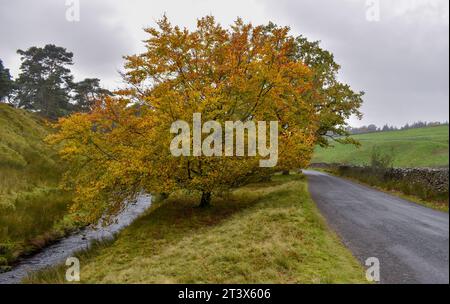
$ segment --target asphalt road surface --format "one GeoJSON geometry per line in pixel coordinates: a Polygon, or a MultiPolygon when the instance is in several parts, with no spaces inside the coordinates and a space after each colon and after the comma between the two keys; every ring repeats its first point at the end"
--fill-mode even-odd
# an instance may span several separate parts
{"type": "Polygon", "coordinates": [[[366,260],[371,257],[378,258],[380,265],[380,283],[449,283],[449,217],[448,213],[436,211],[350,181],[320,172],[308,170],[303,170],[309,181],[309,190],[313,199],[331,227],[336,231],[346,245],[360,261],[364,266],[366,260]]]}

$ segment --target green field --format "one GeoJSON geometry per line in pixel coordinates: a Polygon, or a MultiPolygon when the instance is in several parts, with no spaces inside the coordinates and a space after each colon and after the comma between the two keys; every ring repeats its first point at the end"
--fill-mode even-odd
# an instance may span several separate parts
{"type": "Polygon", "coordinates": [[[13,108],[0,103],[0,271],[22,254],[32,251],[41,247],[58,236],[60,232],[55,225],[65,215],[70,198],[70,194],[58,189],[62,166],[57,159],[56,153],[44,142],[44,138],[49,134],[49,129],[41,119],[29,112],[13,108]]]}
{"type": "MultiPolygon", "coordinates": [[[[306,183],[301,175],[282,176],[278,175],[270,182],[249,185],[238,189],[225,197],[213,199],[213,207],[204,209],[195,207],[198,203],[198,197],[181,193],[155,205],[149,212],[119,234],[115,241],[99,245],[93,250],[80,254],[81,283],[353,283],[362,283],[366,282],[363,268],[334,233],[330,231],[308,194],[306,183]]],[[[63,265],[34,275],[26,280],[27,283],[65,283],[66,267],[63,265]]]]}
{"type": "Polygon", "coordinates": [[[393,153],[394,159],[393,163],[394,167],[443,167],[449,165],[449,126],[438,126],[436,127],[430,127],[397,131],[371,133],[352,136],[362,144],[359,148],[352,145],[345,145],[334,143],[334,147],[326,148],[317,148],[312,163],[336,163],[362,165],[366,165],[370,163],[370,159],[373,147],[375,146],[383,153],[393,153]]]}

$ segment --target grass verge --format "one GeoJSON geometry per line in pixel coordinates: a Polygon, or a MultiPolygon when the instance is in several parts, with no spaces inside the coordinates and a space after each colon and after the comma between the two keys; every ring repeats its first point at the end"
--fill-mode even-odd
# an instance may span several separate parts
{"type": "Polygon", "coordinates": [[[414,203],[436,210],[449,213],[449,205],[448,201],[435,201],[425,200],[419,197],[414,195],[406,194],[399,190],[394,189],[390,187],[392,185],[384,185],[375,181],[371,179],[366,180],[362,178],[358,178],[354,176],[344,176],[332,170],[327,169],[323,169],[313,168],[313,170],[320,171],[351,180],[352,181],[364,185],[369,186],[380,191],[396,196],[410,202],[414,203]]]}
{"type": "MultiPolygon", "coordinates": [[[[204,209],[195,208],[198,202],[198,197],[179,194],[153,206],[149,212],[120,233],[113,242],[98,244],[88,251],[79,254],[81,265],[81,283],[362,283],[366,282],[362,266],[342,244],[335,234],[330,231],[308,194],[305,180],[300,175],[282,176],[274,176],[271,182],[254,184],[234,190],[227,197],[215,198],[212,208],[204,209]]],[[[24,283],[64,283],[65,267],[62,265],[33,274],[24,283]]]]}

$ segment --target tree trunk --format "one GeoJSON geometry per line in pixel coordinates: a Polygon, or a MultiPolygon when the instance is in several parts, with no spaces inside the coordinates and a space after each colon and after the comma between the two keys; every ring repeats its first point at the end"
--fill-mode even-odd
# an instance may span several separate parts
{"type": "Polygon", "coordinates": [[[290,173],[290,171],[288,170],[283,170],[282,173],[282,175],[289,175],[290,173]]]}
{"type": "Polygon", "coordinates": [[[205,208],[210,206],[211,200],[211,192],[202,192],[201,202],[200,203],[199,207],[201,208],[205,208]]]}

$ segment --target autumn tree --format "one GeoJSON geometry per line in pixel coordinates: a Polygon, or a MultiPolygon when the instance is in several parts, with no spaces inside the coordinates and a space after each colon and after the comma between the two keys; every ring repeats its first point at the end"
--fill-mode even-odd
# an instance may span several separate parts
{"type": "MultiPolygon", "coordinates": [[[[122,208],[125,199],[132,197],[141,191],[168,193],[180,189],[201,193],[201,206],[208,206],[213,193],[247,183],[255,176],[275,169],[258,167],[262,156],[172,156],[169,147],[174,135],[169,132],[173,122],[183,120],[192,124],[194,113],[200,113],[203,121],[213,120],[223,125],[225,121],[255,122],[260,121],[278,121],[278,170],[306,167],[322,132],[337,129],[348,113],[357,109],[358,103],[348,104],[348,99],[332,97],[323,75],[314,69],[314,62],[306,62],[298,41],[289,34],[289,28],[272,25],[254,26],[239,19],[228,29],[216,23],[213,17],[208,16],[198,20],[195,31],[172,26],[166,17],[157,22],[158,27],[145,29],[149,36],[145,43],[145,53],[126,57],[126,71],[125,78],[128,88],[103,98],[90,113],[76,114],[60,120],[58,133],[49,139],[61,148],[61,154],[73,164],[66,177],[66,185],[76,189],[77,195],[73,210],[78,212],[80,219],[92,222],[104,214],[113,214],[122,208]],[[340,120],[331,114],[335,109],[340,120]]],[[[211,130],[204,130],[206,136],[211,130]]]]}
{"type": "Polygon", "coordinates": [[[296,38],[296,49],[295,58],[309,67],[313,74],[312,85],[312,92],[313,96],[312,101],[317,115],[320,116],[318,128],[316,129],[317,135],[317,143],[322,146],[328,147],[331,139],[343,143],[358,143],[348,137],[349,133],[347,129],[347,125],[346,120],[353,116],[361,118],[361,114],[359,110],[364,92],[354,92],[348,84],[343,83],[338,80],[338,73],[340,69],[340,65],[335,62],[334,57],[332,53],[320,47],[319,41],[309,41],[305,36],[300,36],[296,38]]]}

